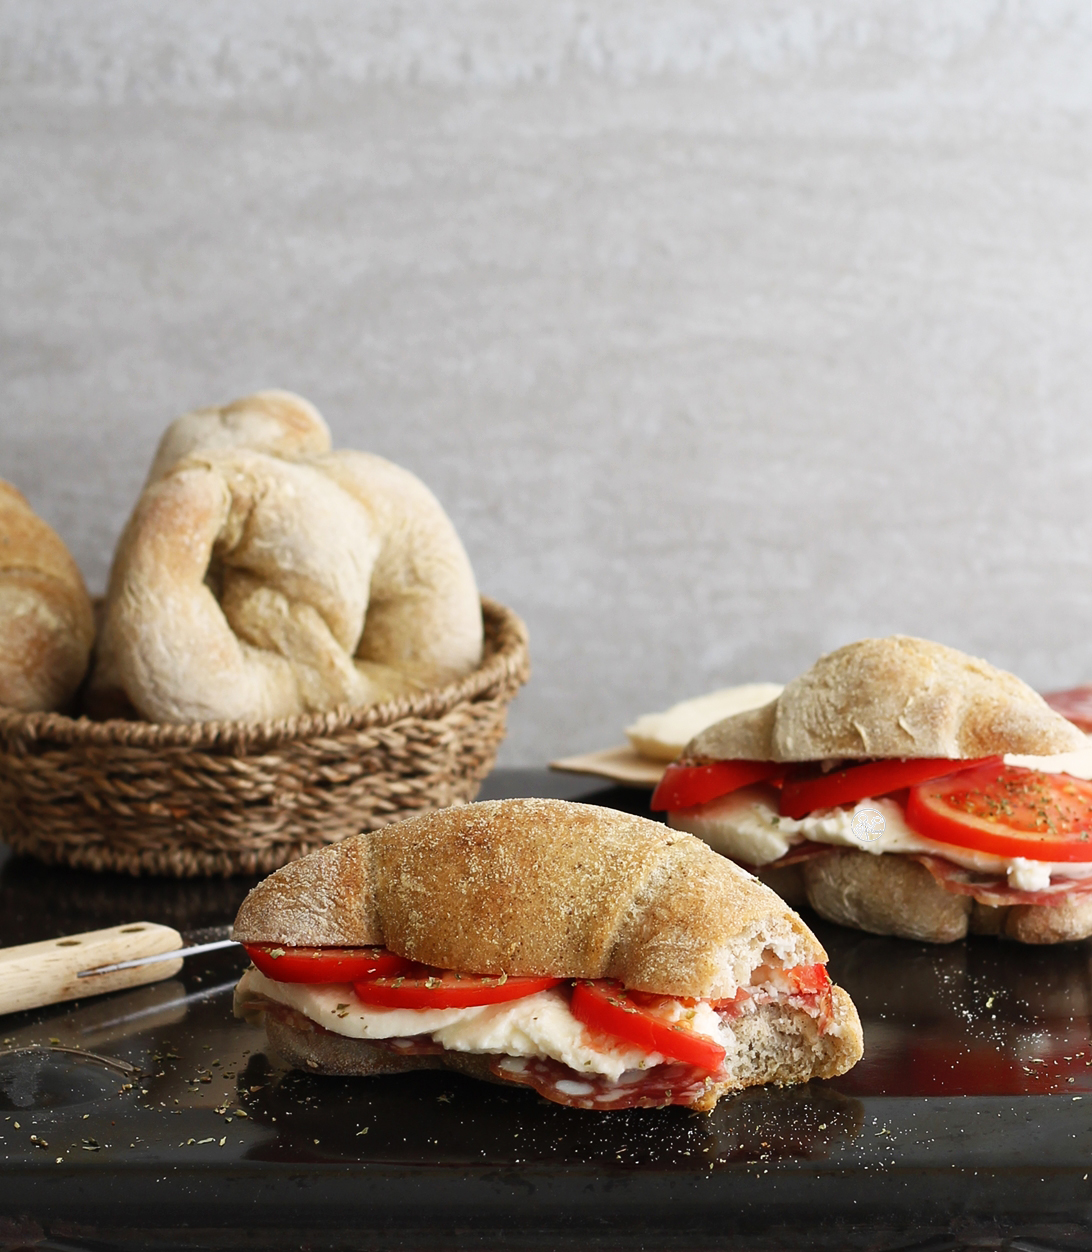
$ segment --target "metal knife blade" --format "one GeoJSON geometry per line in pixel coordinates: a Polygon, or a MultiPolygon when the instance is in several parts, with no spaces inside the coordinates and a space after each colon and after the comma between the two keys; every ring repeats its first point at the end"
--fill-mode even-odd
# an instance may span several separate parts
{"type": "Polygon", "coordinates": [[[181,958],[206,952],[238,946],[236,941],[230,937],[231,925],[223,925],[198,929],[182,933],[186,946],[179,949],[79,971],[76,977],[86,978],[181,958]]]}

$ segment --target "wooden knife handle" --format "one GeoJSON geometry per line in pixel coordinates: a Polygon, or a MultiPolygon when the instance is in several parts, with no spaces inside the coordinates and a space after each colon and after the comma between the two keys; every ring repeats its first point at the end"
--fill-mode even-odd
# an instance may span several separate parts
{"type": "Polygon", "coordinates": [[[0,1015],[153,982],[170,977],[182,969],[182,958],[85,978],[76,977],[83,970],[170,951],[183,946],[182,936],[172,928],[148,922],[136,922],[35,943],[0,949],[0,1015]]]}

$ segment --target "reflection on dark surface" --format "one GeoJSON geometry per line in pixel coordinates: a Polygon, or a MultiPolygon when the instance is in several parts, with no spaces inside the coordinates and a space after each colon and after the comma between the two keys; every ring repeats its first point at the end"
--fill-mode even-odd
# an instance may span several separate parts
{"type": "Polygon", "coordinates": [[[831,954],[831,974],[851,992],[865,1025],[866,1056],[853,1071],[834,1082],[839,1091],[897,1096],[946,1095],[1078,1094],[1092,1091],[1092,1047],[1088,1028],[1092,1001],[1092,946],[1088,942],[1039,948],[979,936],[954,945],[926,945],[851,932],[814,922],[831,954]]]}
{"type": "Polygon", "coordinates": [[[789,1089],[751,1090],[722,1100],[710,1116],[676,1107],[660,1110],[634,1109],[599,1114],[565,1108],[526,1092],[435,1070],[363,1080],[330,1078],[285,1071],[263,1054],[256,1054],[239,1076],[239,1103],[255,1122],[278,1132],[248,1154],[254,1159],[327,1161],[337,1159],[475,1166],[542,1162],[563,1165],[691,1170],[698,1164],[787,1159],[825,1160],[834,1142],[854,1139],[862,1127],[863,1113],[860,1102],[817,1083],[789,1089]],[[331,1106],[340,1110],[336,1121],[329,1117],[331,1106]]]}
{"type": "Polygon", "coordinates": [[[80,1056],[70,1052],[55,1051],[47,1047],[20,1051],[0,1052],[0,1111],[45,1110],[70,1105],[84,1106],[116,1089],[119,1081],[113,1067],[92,1056],[80,1056]]]}
{"type": "Polygon", "coordinates": [[[181,930],[230,923],[247,892],[259,880],[255,878],[201,879],[138,878],[110,873],[101,874],[46,866],[28,857],[12,857],[0,863],[0,946],[8,946],[140,920],[149,920],[181,930]]]}

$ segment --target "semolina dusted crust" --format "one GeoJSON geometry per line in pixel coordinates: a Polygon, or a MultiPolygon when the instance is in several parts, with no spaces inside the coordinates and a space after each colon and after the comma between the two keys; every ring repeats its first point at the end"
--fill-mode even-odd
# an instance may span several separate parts
{"type": "Polygon", "coordinates": [[[1020,679],[979,659],[931,641],[899,635],[858,641],[820,658],[810,669],[787,685],[778,699],[765,706],[727,718],[697,735],[684,750],[684,759],[731,759],[797,762],[827,759],[914,758],[973,759],[996,754],[1051,755],[1087,747],[1085,737],[1020,679]]]}
{"type": "Polygon", "coordinates": [[[326,423],[308,402],[287,392],[267,391],[177,418],[163,436],[145,487],[117,545],[105,601],[101,637],[86,706],[95,717],[131,712],[153,721],[262,720],[369,705],[443,686],[478,666],[484,641],[480,598],[467,554],[438,500],[414,475],[374,455],[331,449],[326,423]]]}
{"type": "Polygon", "coordinates": [[[544,798],[488,802],[444,810],[349,838],[276,871],[249,894],[236,916],[235,936],[242,941],[308,945],[383,944],[403,956],[440,967],[490,975],[546,974],[561,977],[616,978],[632,989],[713,999],[730,997],[758,966],[771,960],[786,967],[824,962],[827,955],[810,931],[776,894],[694,837],[649,820],[603,808],[544,798]]]}

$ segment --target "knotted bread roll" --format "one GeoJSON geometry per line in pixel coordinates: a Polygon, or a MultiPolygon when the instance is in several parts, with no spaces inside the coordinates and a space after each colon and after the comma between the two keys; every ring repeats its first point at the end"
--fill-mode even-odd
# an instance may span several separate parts
{"type": "Polygon", "coordinates": [[[0,704],[28,712],[60,709],[72,698],[86,671],[94,633],[92,606],[80,572],[66,546],[53,529],[36,516],[19,490],[0,480],[0,704]]]}
{"type": "Polygon", "coordinates": [[[447,682],[473,668],[480,660],[482,637],[480,602],[468,559],[449,520],[431,493],[413,475],[376,457],[347,452],[294,461],[272,453],[329,444],[325,426],[311,407],[286,394],[266,392],[218,410],[205,410],[178,420],[163,439],[156,462],[163,472],[151,478],[120,541],[111,575],[91,708],[99,716],[123,711],[125,704],[155,721],[263,719],[370,704],[447,682]],[[172,462],[174,455],[206,437],[211,445],[172,462]]]}
{"type": "MultiPolygon", "coordinates": [[[[190,454],[246,448],[289,459],[328,452],[331,442],[328,427],[316,408],[302,397],[282,390],[264,390],[223,405],[198,409],[177,417],[162,435],[145,484],[145,490],[190,454]]],[[[100,629],[93,672],[85,700],[87,711],[96,718],[132,717],[138,712],[127,694],[117,659],[115,633],[107,615],[100,629]]]]}

